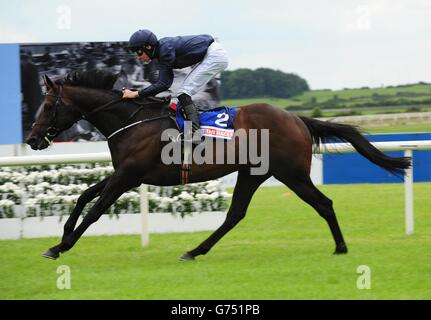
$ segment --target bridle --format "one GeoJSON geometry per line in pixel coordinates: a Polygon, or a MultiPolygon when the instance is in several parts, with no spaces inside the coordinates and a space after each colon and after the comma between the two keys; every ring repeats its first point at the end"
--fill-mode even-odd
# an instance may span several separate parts
{"type": "MultiPolygon", "coordinates": [[[[63,86],[59,84],[59,91],[57,95],[53,94],[45,93],[45,96],[51,96],[56,98],[55,105],[54,103],[53,111],[48,123],[41,123],[35,122],[32,124],[32,128],[38,125],[44,125],[48,126],[45,134],[43,138],[49,144],[51,144],[54,138],[61,132],[68,128],[60,128],[56,126],[57,120],[58,108],[62,101],[62,96],[63,86]]],[[[140,106],[135,112],[133,112],[127,121],[131,120],[136,114],[143,110],[143,106],[152,104],[156,103],[167,102],[171,98],[166,98],[146,97],[150,102],[143,102],[132,99],[134,103],[140,106]]],[[[109,139],[115,135],[129,128],[139,124],[161,119],[169,117],[169,115],[163,115],[156,117],[152,118],[138,121],[130,124],[127,124],[123,127],[115,131],[106,138],[109,139]]],[[[89,116],[90,116],[119,102],[124,100],[121,96],[121,98],[112,100],[98,107],[87,113],[81,115],[81,119],[87,120],[89,116]]]]}
{"type": "Polygon", "coordinates": [[[62,96],[61,96],[63,88],[60,84],[59,88],[59,92],[58,95],[50,94],[45,92],[45,96],[51,96],[56,98],[56,100],[53,109],[52,115],[51,115],[48,123],[41,123],[35,122],[32,124],[32,128],[33,128],[38,125],[47,125],[48,127],[46,130],[45,136],[43,138],[51,145],[52,141],[63,129],[56,126],[57,120],[58,108],[61,102],[62,102],[62,96]]]}

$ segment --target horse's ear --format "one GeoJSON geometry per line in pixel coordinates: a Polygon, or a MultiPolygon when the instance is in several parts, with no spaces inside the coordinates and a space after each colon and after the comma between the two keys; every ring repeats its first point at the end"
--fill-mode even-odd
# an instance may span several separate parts
{"type": "Polygon", "coordinates": [[[46,75],[44,75],[43,78],[45,84],[47,88],[48,89],[55,88],[55,85],[53,81],[46,75]]]}

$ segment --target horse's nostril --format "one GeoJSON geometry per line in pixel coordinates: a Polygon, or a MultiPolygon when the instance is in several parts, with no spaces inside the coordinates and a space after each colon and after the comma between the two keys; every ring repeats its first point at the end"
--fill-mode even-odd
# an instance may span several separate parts
{"type": "Polygon", "coordinates": [[[34,136],[31,136],[27,138],[25,142],[29,145],[31,145],[35,143],[36,139],[34,136]]]}

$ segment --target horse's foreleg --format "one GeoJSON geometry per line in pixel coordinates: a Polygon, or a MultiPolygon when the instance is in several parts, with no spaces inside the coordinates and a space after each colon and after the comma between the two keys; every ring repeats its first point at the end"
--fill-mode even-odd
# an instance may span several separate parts
{"type": "Polygon", "coordinates": [[[261,176],[255,175],[250,175],[248,168],[247,170],[239,172],[237,181],[233,192],[232,201],[225,220],[223,224],[215,231],[211,234],[209,238],[202,242],[199,246],[180,257],[181,260],[193,260],[195,256],[206,254],[217,242],[241,220],[245,217],[248,206],[255,191],[264,181],[270,177],[270,175],[261,176]]]}
{"type": "Polygon", "coordinates": [[[129,190],[136,185],[132,183],[134,177],[126,177],[116,173],[113,174],[107,181],[105,186],[99,198],[84,218],[80,225],[72,232],[68,235],[64,236],[60,244],[49,249],[42,255],[45,257],[55,259],[59,257],[59,254],[65,251],[70,250],[79,239],[85,231],[92,223],[96,222],[105,211],[125,192],[129,190]]]}
{"type": "Polygon", "coordinates": [[[78,199],[74,209],[65,223],[64,228],[63,239],[72,233],[76,225],[77,221],[83,210],[87,204],[98,196],[106,185],[106,184],[109,179],[109,176],[103,180],[87,189],[82,194],[78,199]]]}

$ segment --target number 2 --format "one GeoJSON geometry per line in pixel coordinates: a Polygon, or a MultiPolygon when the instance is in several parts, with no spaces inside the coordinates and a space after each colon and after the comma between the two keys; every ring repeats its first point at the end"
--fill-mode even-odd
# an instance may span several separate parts
{"type": "Polygon", "coordinates": [[[217,115],[218,120],[215,121],[215,125],[216,124],[222,127],[227,127],[227,121],[229,120],[229,116],[228,114],[223,112],[223,113],[217,115]]]}

